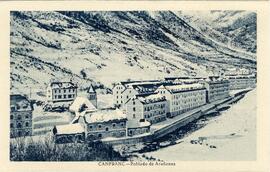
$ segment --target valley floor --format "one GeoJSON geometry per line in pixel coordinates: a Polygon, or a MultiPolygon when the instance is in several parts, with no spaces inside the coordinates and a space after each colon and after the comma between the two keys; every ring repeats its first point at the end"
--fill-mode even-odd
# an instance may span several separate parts
{"type": "Polygon", "coordinates": [[[180,143],[175,145],[160,149],[156,151],[144,154],[148,157],[152,157],[166,161],[189,160],[256,160],[256,110],[257,106],[256,101],[256,88],[245,95],[246,96],[227,110],[221,113],[221,115],[211,119],[205,127],[192,133],[188,136],[183,138],[180,143]]]}

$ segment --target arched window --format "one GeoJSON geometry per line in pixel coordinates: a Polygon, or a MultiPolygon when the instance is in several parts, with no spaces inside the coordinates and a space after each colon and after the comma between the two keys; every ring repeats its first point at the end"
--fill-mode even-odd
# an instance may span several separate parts
{"type": "Polygon", "coordinates": [[[26,122],[25,125],[27,127],[29,127],[29,122],[26,122]]]}

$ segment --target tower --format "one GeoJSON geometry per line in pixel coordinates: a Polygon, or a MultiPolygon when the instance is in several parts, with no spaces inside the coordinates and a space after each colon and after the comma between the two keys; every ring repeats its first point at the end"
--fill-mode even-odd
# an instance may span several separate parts
{"type": "Polygon", "coordinates": [[[90,85],[87,91],[87,97],[92,104],[97,108],[97,96],[96,92],[93,87],[94,86],[90,85]]]}

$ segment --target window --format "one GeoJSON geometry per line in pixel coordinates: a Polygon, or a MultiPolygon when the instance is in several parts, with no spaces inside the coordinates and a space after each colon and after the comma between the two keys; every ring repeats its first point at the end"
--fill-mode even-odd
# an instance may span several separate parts
{"type": "Polygon", "coordinates": [[[17,119],[20,120],[21,120],[21,115],[18,115],[17,119]]]}
{"type": "Polygon", "coordinates": [[[133,111],[136,111],[136,109],[137,108],[133,107],[133,111]]]}
{"type": "Polygon", "coordinates": [[[21,123],[17,123],[17,128],[22,128],[22,124],[21,123]]]}
{"type": "Polygon", "coordinates": [[[98,128],[101,129],[102,127],[101,123],[100,125],[99,123],[98,128]]]}
{"type": "Polygon", "coordinates": [[[98,135],[99,138],[102,138],[102,134],[100,132],[98,135]]]}
{"type": "Polygon", "coordinates": [[[135,101],[133,101],[133,105],[135,105],[135,101]]]}
{"type": "Polygon", "coordinates": [[[107,131],[109,131],[109,128],[107,127],[104,129],[107,131]]]}
{"type": "Polygon", "coordinates": [[[68,95],[68,98],[72,98],[72,95],[68,95]]]}
{"type": "Polygon", "coordinates": [[[13,115],[10,115],[10,119],[13,120],[13,115]]]}
{"type": "Polygon", "coordinates": [[[57,96],[55,94],[54,98],[57,99],[57,96]]]}
{"type": "Polygon", "coordinates": [[[58,95],[58,99],[61,99],[62,97],[62,95],[58,95]]]}
{"type": "Polygon", "coordinates": [[[12,105],[11,110],[12,112],[16,110],[17,109],[13,106],[12,105]]]}
{"type": "Polygon", "coordinates": [[[137,115],[133,114],[133,118],[136,118],[136,116],[137,115]]]}
{"type": "Polygon", "coordinates": [[[66,93],[66,89],[64,89],[64,93],[66,93]]]}
{"type": "Polygon", "coordinates": [[[14,126],[14,124],[12,122],[10,125],[10,128],[13,128],[14,126]]]}
{"type": "Polygon", "coordinates": [[[29,127],[29,122],[26,122],[25,125],[27,127],[29,127]]]}
{"type": "Polygon", "coordinates": [[[92,130],[93,128],[92,124],[91,126],[90,124],[89,129],[92,130]]]}
{"type": "Polygon", "coordinates": [[[121,126],[124,127],[124,123],[122,121],[121,126]]]}
{"type": "Polygon", "coordinates": [[[116,126],[116,124],[114,123],[112,125],[114,129],[116,126]]]}

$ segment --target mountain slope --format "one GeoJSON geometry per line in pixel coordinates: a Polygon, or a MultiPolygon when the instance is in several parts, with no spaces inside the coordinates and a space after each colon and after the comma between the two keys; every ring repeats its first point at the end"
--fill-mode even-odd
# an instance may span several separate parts
{"type": "MultiPolygon", "coordinates": [[[[181,75],[196,76],[204,76],[208,75],[209,69],[225,69],[229,67],[256,67],[256,62],[251,54],[231,48],[217,39],[213,39],[199,29],[194,27],[174,12],[166,11],[158,12],[136,11],[122,12],[124,11],[104,12],[88,12],[72,11],[48,12],[11,12],[11,90],[22,92],[30,87],[43,88],[48,84],[51,79],[58,78],[72,78],[85,88],[91,81],[98,85],[104,85],[110,88],[114,82],[127,79],[157,79],[167,76],[177,76],[181,75]]],[[[215,29],[219,34],[226,35],[215,29]]]]}

